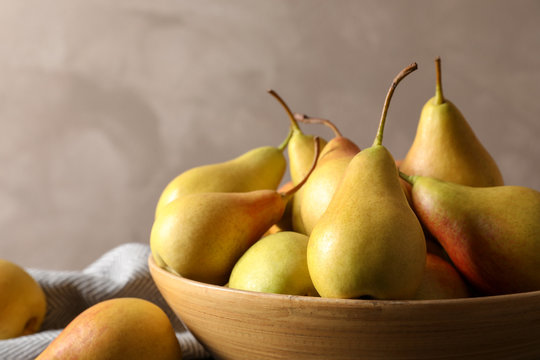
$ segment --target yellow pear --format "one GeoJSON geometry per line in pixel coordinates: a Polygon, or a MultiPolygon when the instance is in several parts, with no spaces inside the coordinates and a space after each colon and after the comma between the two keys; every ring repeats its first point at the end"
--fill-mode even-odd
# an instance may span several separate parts
{"type": "Polygon", "coordinates": [[[28,272],[18,265],[6,260],[0,259],[0,339],[6,339],[34,333],[38,331],[46,314],[47,303],[45,294],[40,286],[28,272]]]}
{"type": "Polygon", "coordinates": [[[426,253],[426,244],[421,224],[412,210],[402,189],[394,159],[390,153],[382,144],[383,131],[389,102],[396,86],[402,78],[417,68],[415,63],[400,72],[394,80],[386,97],[377,135],[372,146],[359,152],[349,163],[342,180],[330,202],[327,209],[315,226],[309,238],[307,257],[309,271],[316,289],[322,297],[345,298],[407,299],[413,297],[420,285],[424,273],[426,253]]]}
{"type": "Polygon", "coordinates": [[[285,173],[287,164],[283,151],[288,143],[291,133],[290,131],[288,137],[279,147],[264,146],[253,149],[229,161],[195,167],[185,171],[173,179],[165,188],[160,196],[156,208],[156,219],[165,206],[176,199],[188,194],[207,192],[245,192],[262,189],[277,189],[285,173]]]}
{"type": "Polygon", "coordinates": [[[283,193],[273,190],[260,190],[238,193],[201,193],[186,195],[172,202],[164,208],[152,227],[150,238],[151,251],[155,260],[158,265],[184,277],[202,282],[221,285],[226,283],[235,264],[248,248],[261,238],[266,231],[281,219],[290,198],[304,183],[316,165],[318,152],[318,142],[315,142],[316,151],[311,169],[304,180],[292,188],[283,193]]]}
{"type": "Polygon", "coordinates": [[[317,295],[309,274],[306,257],[308,239],[307,235],[289,231],[284,231],[264,237],[248,249],[235,265],[230,275],[229,287],[242,290],[294,295],[304,295],[313,296],[317,295]]]}
{"type": "MultiPolygon", "coordinates": [[[[281,219],[268,230],[264,235],[268,235],[283,231],[292,231],[292,202],[290,199],[287,203],[286,207],[281,219]]],[[[278,192],[284,193],[294,187],[293,181],[288,181],[278,188],[278,192]]],[[[293,197],[294,199],[294,194],[293,197]]]]}
{"type": "Polygon", "coordinates": [[[319,143],[319,148],[321,152],[326,144],[326,140],[318,136],[304,134],[300,128],[294,115],[285,101],[279,96],[277,92],[273,90],[267,91],[280,103],[287,113],[290,121],[291,136],[287,145],[287,149],[289,160],[289,169],[292,182],[295,185],[302,181],[310,170],[315,152],[314,142],[316,138],[319,143]]]}
{"type": "Polygon", "coordinates": [[[491,156],[478,139],[470,126],[458,108],[450,101],[443,97],[440,64],[440,57],[435,60],[437,76],[435,96],[428,100],[422,110],[415,138],[406,156],[401,162],[399,168],[406,174],[429,176],[443,180],[470,186],[494,186],[503,185],[503,178],[497,165],[491,156]]]}
{"type": "MultiPolygon", "coordinates": [[[[289,163],[289,170],[292,182],[295,185],[304,179],[312,164],[314,153],[314,142],[316,137],[312,135],[304,134],[300,128],[294,115],[284,100],[273,90],[269,90],[269,93],[276,98],[283,107],[289,116],[291,131],[292,133],[287,148],[289,163]]],[[[295,194],[291,200],[292,227],[295,232],[306,233],[302,221],[300,207],[304,189],[300,188],[295,194]]],[[[327,142],[323,138],[317,137],[319,144],[319,149],[323,150],[327,142]]]]}
{"type": "Polygon", "coordinates": [[[302,196],[300,204],[300,214],[305,234],[310,235],[314,227],[322,215],[326,210],[337,188],[350,161],[361,149],[351,140],[343,136],[337,128],[331,121],[324,119],[310,118],[304,115],[300,117],[301,121],[311,123],[323,123],[328,126],[334,131],[335,137],[329,141],[325,147],[321,152],[317,166],[302,189],[302,196]]]}
{"type": "Polygon", "coordinates": [[[122,360],[126,359],[135,360],[180,360],[182,356],[181,348],[169,319],[162,309],[156,305],[146,300],[135,298],[118,298],[107,300],[94,305],[81,313],[67,325],[53,342],[38,356],[35,360],[63,360],[67,359],[88,360],[122,360]]]}

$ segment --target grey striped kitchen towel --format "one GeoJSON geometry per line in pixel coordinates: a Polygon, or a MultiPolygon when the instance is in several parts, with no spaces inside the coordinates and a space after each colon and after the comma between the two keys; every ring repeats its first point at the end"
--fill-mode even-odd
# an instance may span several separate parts
{"type": "Polygon", "coordinates": [[[46,316],[40,332],[32,335],[6,340],[0,340],[0,360],[27,360],[34,359],[61,331],[74,317],[87,308],[103,300],[120,297],[137,297],[151,301],[162,308],[168,315],[176,331],[177,337],[183,350],[183,359],[200,359],[209,358],[208,354],[171,310],[155,286],[148,270],[147,262],[150,250],[148,245],[136,243],[129,243],[119,246],[108,252],[82,271],[53,271],[34,269],[26,269],[41,285],[47,297],[48,307],[46,316]]]}

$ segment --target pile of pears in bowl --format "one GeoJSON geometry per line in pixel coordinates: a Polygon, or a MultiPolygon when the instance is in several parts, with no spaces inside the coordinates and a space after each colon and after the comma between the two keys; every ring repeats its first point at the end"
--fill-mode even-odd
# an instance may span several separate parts
{"type": "Polygon", "coordinates": [[[421,111],[416,136],[405,158],[396,161],[382,141],[390,101],[398,84],[418,68],[416,62],[406,67],[393,80],[385,98],[379,125],[373,144],[362,149],[339,131],[331,121],[294,113],[275,91],[269,90],[287,112],[291,127],[282,145],[259,147],[229,161],[195,167],[180,174],[166,186],[159,199],[150,238],[152,254],[148,261],[153,279],[173,310],[216,359],[408,359],[457,358],[538,359],[540,354],[540,310],[540,192],[527,187],[505,185],[499,168],[456,106],[443,96],[440,58],[436,58],[436,95],[428,100],[421,111]],[[329,140],[307,134],[299,126],[327,125],[335,136],[329,140]],[[287,183],[283,179],[288,165],[291,178],[287,183]]]}

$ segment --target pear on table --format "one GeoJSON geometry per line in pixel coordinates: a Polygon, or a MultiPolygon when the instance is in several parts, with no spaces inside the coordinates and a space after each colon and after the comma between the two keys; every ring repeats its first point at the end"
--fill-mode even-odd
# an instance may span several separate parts
{"type": "Polygon", "coordinates": [[[46,314],[47,302],[45,294],[37,281],[24,269],[11,261],[0,259],[0,339],[6,339],[33,334],[39,330],[46,314]]]}
{"type": "Polygon", "coordinates": [[[438,240],[460,273],[476,288],[487,294],[504,294],[540,290],[540,192],[526,187],[512,186],[472,187],[448,182],[425,176],[411,176],[399,174],[412,185],[411,193],[414,210],[423,224],[438,240]]]}
{"type": "Polygon", "coordinates": [[[302,189],[302,197],[300,203],[300,214],[305,234],[310,235],[315,225],[326,210],[337,188],[350,161],[361,149],[351,140],[343,136],[337,127],[330,121],[326,119],[312,118],[299,114],[295,114],[296,118],[303,122],[310,123],[320,123],[324,124],[332,129],[335,135],[327,144],[321,152],[317,166],[302,189]]]}
{"type": "Polygon", "coordinates": [[[264,146],[253,149],[233,159],[224,162],[199,166],[187,170],[176,177],[165,187],[157,203],[155,217],[157,218],[164,207],[171,202],[188,194],[208,192],[245,192],[263,189],[275,190],[279,185],[286,170],[287,164],[283,152],[287,145],[292,132],[290,132],[284,142],[277,147],[264,146]]]}
{"type": "Polygon", "coordinates": [[[443,180],[470,186],[494,186],[503,185],[503,179],[500,171],[494,160],[476,136],[474,132],[458,108],[450,101],[443,96],[441,77],[441,67],[440,58],[435,59],[437,78],[435,96],[428,100],[422,109],[414,141],[405,157],[400,163],[399,169],[406,174],[430,176],[443,180]]]}
{"type": "Polygon", "coordinates": [[[414,296],[420,285],[423,277],[426,258],[426,244],[422,228],[416,216],[410,207],[401,186],[395,161],[390,153],[382,144],[383,131],[389,103],[395,88],[402,79],[417,68],[415,63],[400,72],[394,80],[387,94],[376,138],[372,146],[359,152],[350,162],[341,182],[325,212],[315,226],[309,238],[307,257],[309,271],[316,289],[322,297],[345,298],[408,299],[414,296]]]}
{"type": "Polygon", "coordinates": [[[118,298],[98,303],[85,310],[69,323],[62,331],[35,360],[54,360],[67,359],[90,360],[100,359],[119,360],[129,359],[134,360],[182,360],[182,351],[174,330],[169,319],[163,310],[156,305],[146,300],[135,298],[118,298]]]}
{"type": "Polygon", "coordinates": [[[172,202],[163,209],[161,214],[155,221],[151,230],[150,241],[153,258],[159,266],[190,279],[212,284],[223,285],[228,281],[232,268],[245,251],[261,238],[270,227],[278,222],[282,217],[288,202],[295,192],[304,184],[316,165],[319,152],[318,141],[314,141],[315,153],[311,169],[303,180],[292,188],[283,193],[273,190],[260,190],[238,193],[199,193],[186,195],[172,202]]]}
{"type": "MultiPolygon", "coordinates": [[[[305,134],[302,132],[294,115],[285,101],[273,90],[269,90],[269,93],[280,103],[287,113],[290,121],[290,128],[292,133],[289,141],[287,147],[289,163],[289,170],[292,183],[295,185],[304,179],[312,164],[314,153],[314,141],[318,141],[319,145],[319,149],[323,150],[327,142],[323,138],[319,137],[315,140],[316,136],[305,134]]],[[[300,188],[295,194],[291,200],[292,229],[297,232],[306,233],[302,222],[300,206],[304,188],[300,188]]]]}

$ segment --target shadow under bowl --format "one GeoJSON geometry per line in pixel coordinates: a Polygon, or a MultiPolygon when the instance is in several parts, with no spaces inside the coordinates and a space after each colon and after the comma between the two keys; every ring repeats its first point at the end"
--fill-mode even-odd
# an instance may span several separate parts
{"type": "Polygon", "coordinates": [[[408,359],[540,359],[540,291],[516,294],[462,299],[394,301],[380,300],[335,299],[262,293],[237,290],[198,282],[175,275],[157,266],[150,255],[149,264],[151,275],[160,292],[176,314],[207,350],[217,359],[245,360],[264,359],[323,359],[327,360],[356,359],[385,360],[408,359]]]}

